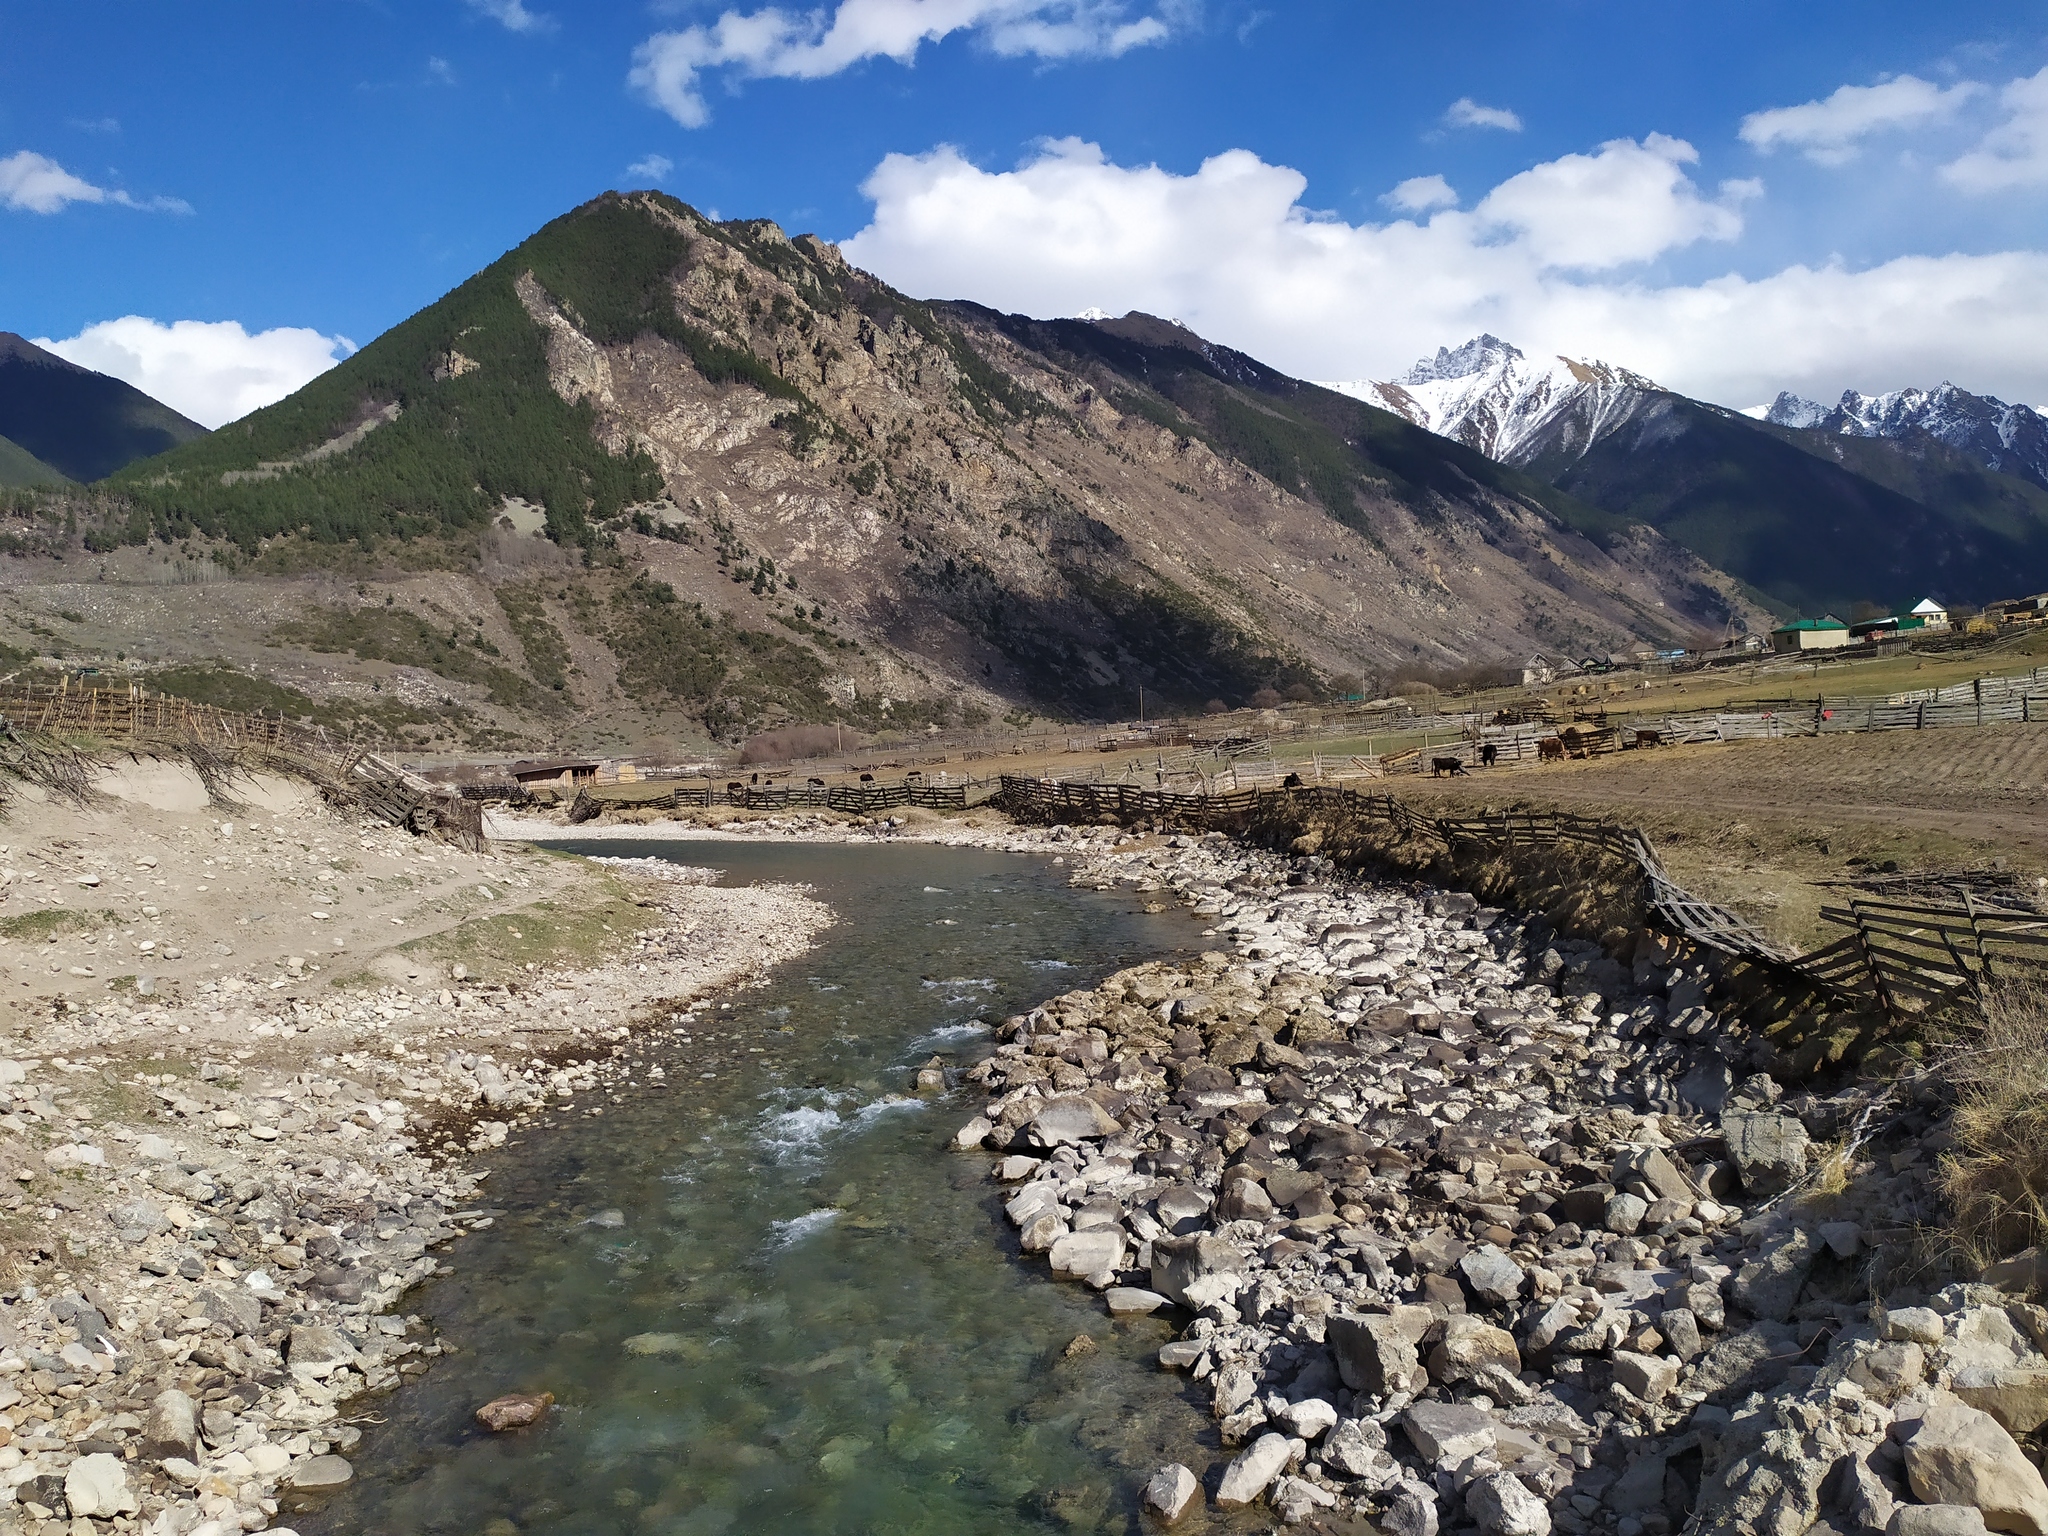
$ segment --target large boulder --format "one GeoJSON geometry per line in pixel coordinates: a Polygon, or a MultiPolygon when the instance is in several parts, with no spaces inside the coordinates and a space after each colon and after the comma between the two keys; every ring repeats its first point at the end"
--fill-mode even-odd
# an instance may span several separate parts
{"type": "Polygon", "coordinates": [[[132,1515],[140,1510],[139,1496],[130,1480],[126,1465],[117,1457],[104,1451],[78,1457],[67,1470],[64,1479],[64,1497],[71,1514],[108,1520],[117,1515],[132,1515]]]}
{"type": "Polygon", "coordinates": [[[1498,1426],[1486,1412],[1468,1405],[1425,1401],[1413,1404],[1401,1415],[1400,1426],[1423,1459],[1440,1470],[1452,1470],[1471,1457],[1492,1454],[1497,1444],[1498,1426]]]}
{"type": "Polygon", "coordinates": [[[1143,1497],[1144,1507],[1164,1524],[1173,1525],[1200,1499],[1200,1484],[1190,1469],[1176,1462],[1160,1468],[1147,1483],[1143,1497]]]}
{"type": "Polygon", "coordinates": [[[1107,1279],[1121,1266],[1125,1246],[1123,1231],[1116,1226],[1069,1233],[1058,1238],[1049,1249],[1049,1261],[1054,1274],[1067,1278],[1086,1280],[1101,1279],[1106,1285],[1107,1279]]]}
{"type": "Polygon", "coordinates": [[[1809,1140],[1804,1124],[1791,1115],[1737,1112],[1723,1116],[1722,1130],[1744,1189],[1757,1197],[1781,1193],[1805,1173],[1809,1140]]]}
{"type": "Polygon", "coordinates": [[[2025,1536],[2048,1536],[2048,1485],[2015,1441],[1989,1414],[1952,1399],[1935,1402],[1903,1438],[1903,1452],[1908,1480],[1915,1497],[1925,1504],[1967,1505],[1980,1510],[1988,1527],[2025,1536]]]}
{"type": "Polygon", "coordinates": [[[1733,1281],[1733,1300],[1758,1320],[1781,1322],[1788,1320],[1823,1244],[1816,1233],[1805,1229],[1789,1229],[1764,1245],[1756,1260],[1744,1265],[1733,1281]]]}
{"type": "Polygon", "coordinates": [[[1152,1289],[1194,1310],[1237,1295],[1248,1260],[1245,1252],[1214,1233],[1204,1232],[1181,1238],[1156,1238],[1152,1244],[1152,1289]]]}
{"type": "Polygon", "coordinates": [[[1255,1502],[1301,1449],[1301,1443],[1280,1434],[1270,1432],[1263,1435],[1229,1464],[1222,1477],[1215,1500],[1219,1508],[1231,1509],[1240,1508],[1255,1502]]]}
{"type": "Polygon", "coordinates": [[[1445,1321],[1443,1339],[1430,1353],[1428,1363],[1430,1378],[1441,1384],[1488,1380],[1499,1370],[1512,1379],[1521,1371],[1520,1353],[1511,1334],[1476,1317],[1453,1315],[1445,1321]]]}
{"type": "Polygon", "coordinates": [[[1549,1536],[1553,1524],[1547,1506],[1512,1474],[1502,1471],[1477,1478],[1466,1488],[1465,1503],[1467,1512],[1484,1536],[1549,1536]]]}
{"type": "Polygon", "coordinates": [[[142,1428],[142,1447],[145,1454],[158,1459],[173,1457],[196,1462],[199,1458],[198,1409],[193,1399],[183,1391],[174,1388],[158,1393],[142,1428]]]}
{"type": "Polygon", "coordinates": [[[1044,1150],[1114,1135],[1121,1129],[1120,1124],[1095,1100],[1082,1095],[1068,1095],[1054,1098],[1030,1120],[1025,1129],[1025,1139],[1031,1145],[1044,1150]]]}
{"type": "Polygon", "coordinates": [[[1398,1307],[1390,1313],[1357,1315],[1335,1314],[1326,1319],[1326,1339],[1336,1359],[1342,1381],[1348,1388],[1376,1397],[1416,1390],[1423,1376],[1418,1344],[1435,1320],[1428,1307],[1398,1307]]]}

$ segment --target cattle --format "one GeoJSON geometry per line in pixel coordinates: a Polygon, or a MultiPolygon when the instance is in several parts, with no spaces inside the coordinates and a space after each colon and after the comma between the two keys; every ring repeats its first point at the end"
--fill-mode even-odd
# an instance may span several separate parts
{"type": "Polygon", "coordinates": [[[1638,728],[1635,732],[1633,745],[1637,748],[1655,747],[1661,745],[1661,734],[1658,730],[1638,728]]]}
{"type": "Polygon", "coordinates": [[[1490,741],[1482,744],[1480,751],[1480,762],[1482,767],[1492,767],[1496,765],[1498,760],[1498,745],[1490,741]]]}
{"type": "Polygon", "coordinates": [[[820,778],[814,777],[807,778],[808,787],[815,789],[821,789],[825,787],[825,781],[820,778]]]}
{"type": "Polygon", "coordinates": [[[863,772],[859,776],[859,782],[864,785],[870,785],[874,783],[874,777],[872,773],[863,772]]]}
{"type": "Polygon", "coordinates": [[[1299,774],[1295,772],[1289,772],[1285,777],[1282,783],[1283,789],[1295,789],[1303,787],[1303,782],[1299,774]]]}
{"type": "Polygon", "coordinates": [[[757,771],[750,776],[750,784],[755,785],[759,785],[761,781],[761,776],[757,771]]]}
{"type": "Polygon", "coordinates": [[[1460,758],[1439,756],[1431,759],[1432,768],[1431,777],[1437,777],[1446,775],[1457,776],[1466,776],[1466,770],[1460,758]]]}
{"type": "Polygon", "coordinates": [[[1538,743],[1539,761],[1546,762],[1563,760],[1565,753],[1565,743],[1557,737],[1541,738],[1538,743]]]}
{"type": "Polygon", "coordinates": [[[728,795],[744,795],[747,786],[740,781],[729,781],[726,787],[728,795]]]}

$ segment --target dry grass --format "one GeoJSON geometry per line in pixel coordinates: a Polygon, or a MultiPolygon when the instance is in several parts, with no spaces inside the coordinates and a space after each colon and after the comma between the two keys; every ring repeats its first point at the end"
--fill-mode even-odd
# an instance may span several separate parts
{"type": "Polygon", "coordinates": [[[1962,1251],[1979,1264],[2048,1241],[2048,992],[2038,987],[2012,987],[1988,995],[1982,1021],[1949,1041],[1935,1068],[1954,1091],[1953,1149],[1942,1158],[1941,1179],[1950,1206],[1953,1235],[1962,1251]]]}

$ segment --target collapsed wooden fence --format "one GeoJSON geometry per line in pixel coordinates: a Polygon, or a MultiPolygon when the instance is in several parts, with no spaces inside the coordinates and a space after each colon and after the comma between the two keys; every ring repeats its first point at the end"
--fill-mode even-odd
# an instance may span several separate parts
{"type": "Polygon", "coordinates": [[[330,802],[357,808],[395,825],[481,852],[486,846],[481,805],[462,800],[370,750],[360,740],[338,736],[320,727],[173,698],[131,687],[123,689],[73,685],[68,677],[53,685],[21,681],[0,689],[0,729],[28,739],[80,739],[116,743],[127,749],[181,756],[191,763],[216,799],[232,800],[231,777],[265,767],[312,782],[330,802]]]}
{"type": "Polygon", "coordinates": [[[1854,897],[1845,909],[1825,908],[1822,916],[1851,925],[1855,931],[1823,949],[1799,955],[1732,911],[1694,896],[1672,879],[1646,837],[1636,828],[1567,813],[1511,813],[1467,818],[1427,816],[1396,797],[1325,785],[1192,796],[1116,783],[1078,783],[1005,775],[995,803],[1020,820],[1089,822],[1146,820],[1237,833],[1275,812],[1301,819],[1334,814],[1385,821],[1402,833],[1436,842],[1446,852],[1511,853],[1519,847],[1574,845],[1632,863],[1642,873],[1649,908],[1672,930],[1707,948],[1769,968],[1849,1000],[1873,1002],[1894,1016],[1981,996],[1991,983],[2028,979],[2048,980],[2048,916],[1986,901],[1960,886],[1953,902],[1854,897]]]}

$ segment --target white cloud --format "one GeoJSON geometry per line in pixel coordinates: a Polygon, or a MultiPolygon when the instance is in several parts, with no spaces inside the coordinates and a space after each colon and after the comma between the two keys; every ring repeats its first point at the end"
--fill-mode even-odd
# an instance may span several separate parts
{"type": "Polygon", "coordinates": [[[457,83],[455,73],[447,60],[438,56],[430,56],[427,62],[428,73],[443,84],[453,85],[457,83]]]}
{"type": "Polygon", "coordinates": [[[470,9],[499,23],[514,33],[544,33],[554,31],[556,24],[552,17],[546,14],[528,10],[522,0],[465,0],[470,9]]]}
{"type": "Polygon", "coordinates": [[[2048,397],[2048,252],[1906,257],[1871,268],[1793,266],[1763,277],[1725,276],[1694,284],[1656,284],[1641,264],[1676,251],[1738,238],[1755,183],[1726,183],[1711,198],[1689,179],[1690,146],[1655,135],[1540,165],[1497,186],[1469,211],[1441,209],[1427,219],[1353,224],[1306,209],[1304,176],[1239,149],[1214,156],[1191,175],[1109,163],[1097,147],[1073,139],[1048,143],[1014,171],[982,171],[949,147],[886,158],[865,183],[874,218],[845,245],[847,257],[919,297],[960,297],[1039,315],[1071,315],[1091,306],[1177,316],[1197,331],[1305,378],[1389,377],[1440,347],[1489,330],[1530,351],[1602,356],[1703,398],[1741,406],[1788,388],[1813,397],[1948,378],[2013,399],[2048,397]]]}
{"type": "Polygon", "coordinates": [[[1508,109],[1485,106],[1468,97],[1461,97],[1446,110],[1444,120],[1449,126],[1497,129],[1512,132],[1521,132],[1524,125],[1518,114],[1508,109]]]}
{"type": "Polygon", "coordinates": [[[1401,212],[1422,213],[1440,208],[1457,206],[1459,196],[1441,174],[1406,179],[1380,198],[1382,203],[1401,212]]]}
{"type": "Polygon", "coordinates": [[[2034,76],[2013,80],[1999,93],[1999,103],[2007,115],[2003,123],[1991,131],[1976,147],[1943,168],[1943,177],[1963,190],[1981,193],[2048,184],[2048,67],[2034,76]]]}
{"type": "Polygon", "coordinates": [[[356,349],[345,337],[324,335],[312,329],[282,327],[250,334],[237,322],[176,321],[169,324],[133,315],[88,326],[64,341],[37,337],[34,343],[78,365],[120,378],[205,426],[216,427],[289,395],[356,349]]]}
{"type": "Polygon", "coordinates": [[[50,215],[75,202],[98,204],[109,203],[141,210],[190,214],[193,209],[181,199],[162,197],[139,199],[124,191],[101,188],[65,170],[57,161],[25,149],[0,159],[0,208],[50,215]]]}
{"type": "Polygon", "coordinates": [[[659,183],[673,170],[673,162],[669,157],[654,152],[628,166],[626,176],[659,183]]]}
{"type": "Polygon", "coordinates": [[[1155,13],[1133,17],[1123,0],[841,0],[829,16],[823,8],[801,14],[772,7],[749,13],[726,11],[713,24],[654,34],[636,49],[628,83],[646,100],[686,127],[700,127],[710,119],[700,80],[704,71],[728,67],[743,77],[813,79],[834,75],[864,60],[881,57],[909,66],[922,46],[958,32],[972,33],[998,55],[1062,59],[1087,56],[1118,56],[1134,48],[1164,41],[1192,12],[1193,0],[1161,0],[1155,13]]]}
{"type": "Polygon", "coordinates": [[[1861,139],[1884,130],[1927,126],[1946,121],[1982,87],[1967,81],[1945,88],[1911,75],[1901,75],[1872,86],[1843,85],[1825,99],[1751,113],[1743,119],[1738,135],[1753,147],[1767,152],[1781,146],[1798,149],[1817,162],[1830,165],[1843,164],[1854,157],[1861,139]]]}

